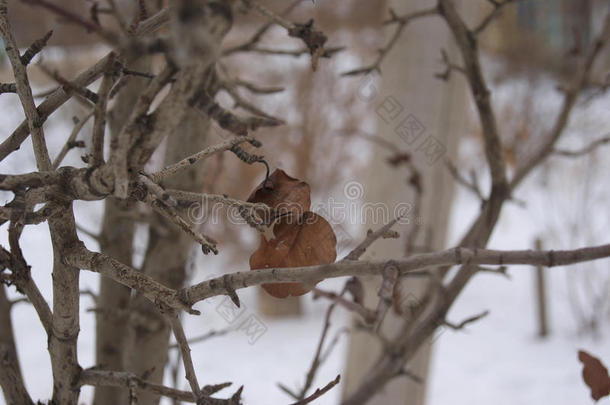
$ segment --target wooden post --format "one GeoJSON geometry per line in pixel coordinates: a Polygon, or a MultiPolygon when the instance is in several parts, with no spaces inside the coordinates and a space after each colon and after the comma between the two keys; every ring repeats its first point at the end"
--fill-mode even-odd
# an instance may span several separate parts
{"type": "MultiPolygon", "coordinates": [[[[549,334],[548,326],[547,307],[546,286],[544,270],[543,266],[536,266],[536,279],[535,283],[538,321],[538,336],[544,338],[549,334]]],[[[535,241],[535,249],[538,251],[542,250],[542,242],[539,237],[535,241]]]]}

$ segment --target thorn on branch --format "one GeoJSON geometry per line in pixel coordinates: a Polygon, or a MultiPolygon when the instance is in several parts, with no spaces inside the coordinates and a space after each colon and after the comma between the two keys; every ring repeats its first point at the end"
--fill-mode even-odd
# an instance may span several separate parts
{"type": "MultiPolygon", "coordinates": [[[[240,405],[241,403],[241,395],[243,391],[244,386],[243,385],[238,388],[238,389],[232,396],[229,400],[229,405],[240,405]]],[[[201,405],[205,405],[205,403],[206,402],[202,401],[201,405]]]]}
{"type": "Polygon", "coordinates": [[[226,273],[223,277],[224,288],[226,289],[227,294],[230,298],[233,303],[236,307],[240,308],[240,300],[237,294],[236,293],[234,288],[232,288],[230,281],[230,275],[226,273]]]}

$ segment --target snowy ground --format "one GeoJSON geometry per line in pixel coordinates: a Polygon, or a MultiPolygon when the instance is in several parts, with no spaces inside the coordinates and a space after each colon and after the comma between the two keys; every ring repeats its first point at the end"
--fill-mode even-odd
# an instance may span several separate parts
{"type": "MultiPolygon", "coordinates": [[[[509,270],[511,280],[493,275],[479,275],[467,288],[450,314],[450,319],[459,320],[488,309],[491,315],[459,332],[443,330],[436,342],[429,388],[430,405],[459,404],[562,404],[590,403],[588,391],[580,378],[581,368],[575,352],[582,347],[610,363],[610,346],[604,340],[609,331],[602,330],[599,341],[579,334],[567,291],[567,269],[558,268],[548,271],[551,336],[544,340],[536,338],[533,273],[530,267],[514,267],[509,270]]],[[[237,331],[194,345],[193,355],[200,380],[209,383],[232,381],[237,385],[246,385],[243,396],[247,404],[278,404],[291,402],[276,386],[277,381],[295,390],[302,384],[320,333],[325,306],[308,297],[304,318],[278,321],[259,319],[266,330],[255,342],[243,331],[237,331]]],[[[576,205],[569,202],[580,194],[580,186],[588,179],[597,180],[588,193],[596,196],[609,182],[607,162],[598,158],[595,171],[563,162],[558,177],[547,181],[562,191],[548,194],[539,187],[544,178],[542,171],[518,191],[517,196],[529,203],[525,209],[513,204],[507,205],[489,247],[507,249],[531,248],[535,236],[545,234],[554,248],[578,247],[586,243],[569,228],[576,205]]],[[[18,348],[28,388],[35,399],[47,399],[51,394],[50,366],[44,334],[31,306],[19,303],[13,312],[18,348]]],[[[26,259],[32,266],[33,276],[47,299],[51,300],[51,250],[46,226],[26,227],[22,239],[26,259]]],[[[222,297],[199,305],[205,314],[201,317],[186,317],[187,334],[196,335],[238,324],[256,314],[253,290],[241,295],[245,309],[234,322],[222,309],[222,297]]],[[[607,114],[610,100],[606,99],[591,106],[594,115],[577,116],[571,128],[586,128],[587,135],[572,130],[565,145],[578,146],[609,130],[610,125],[599,118],[607,114]]],[[[459,190],[452,217],[450,242],[455,242],[476,214],[477,202],[465,190],[459,190]]],[[[85,295],[81,300],[82,314],[78,356],[83,367],[93,366],[93,316],[85,310],[93,306],[91,299],[85,295]]],[[[607,243],[607,195],[586,206],[595,222],[589,243],[607,243]]],[[[3,95],[0,99],[0,132],[3,136],[15,127],[20,115],[15,95],[3,95]]],[[[20,151],[0,163],[0,173],[34,170],[30,142],[25,142],[20,151]]],[[[343,365],[345,338],[339,344],[320,372],[315,385],[324,385],[339,373],[343,365]]],[[[95,231],[99,225],[101,203],[78,203],[79,222],[87,228],[95,231]]],[[[69,126],[54,122],[46,128],[52,154],[56,153],[69,126]]],[[[80,288],[96,290],[98,281],[95,275],[83,271],[80,288]]],[[[315,403],[322,405],[338,404],[340,389],[335,389],[315,403]]],[[[345,314],[337,310],[333,325],[334,331],[347,321],[345,314]]],[[[83,389],[82,403],[90,403],[92,389],[83,389]]],[[[0,243],[6,246],[6,230],[4,226],[0,231],[0,243]]],[[[208,262],[206,268],[220,268],[221,262],[208,262]]],[[[75,164],[78,158],[76,153],[71,153],[71,163],[75,164]]],[[[95,249],[95,244],[83,235],[90,248],[95,249]]],[[[557,106],[553,100],[547,108],[552,111],[557,106]]],[[[9,194],[0,194],[3,203],[9,198],[9,194]]],[[[211,273],[196,275],[198,279],[209,277],[211,273]]],[[[603,270],[609,262],[605,261],[597,266],[603,270]]],[[[465,144],[466,156],[473,149],[465,144]]],[[[601,403],[610,404],[606,398],[601,403]]]]}

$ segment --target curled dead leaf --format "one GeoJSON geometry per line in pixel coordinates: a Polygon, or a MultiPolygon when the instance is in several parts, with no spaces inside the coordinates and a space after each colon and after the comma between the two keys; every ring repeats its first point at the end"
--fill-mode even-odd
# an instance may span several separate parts
{"type": "Polygon", "coordinates": [[[582,377],[587,386],[589,386],[591,393],[591,397],[596,401],[606,396],[610,395],[610,377],[607,369],[599,359],[580,349],[578,352],[578,358],[583,364],[582,377]]]}
{"type": "MultiPolygon", "coordinates": [[[[273,238],[267,240],[262,234],[260,247],[250,256],[250,266],[251,270],[270,268],[295,267],[325,264],[334,262],[336,258],[336,237],[329,223],[322,217],[312,212],[307,211],[298,218],[290,216],[285,216],[279,219],[273,230],[273,238]]],[[[319,281],[314,280],[310,283],[285,282],[264,284],[261,286],[271,295],[277,298],[285,298],[289,296],[300,296],[310,291],[319,281]]]]}
{"type": "Polygon", "coordinates": [[[263,218],[264,223],[268,225],[275,221],[275,219],[288,214],[298,219],[304,213],[310,209],[311,202],[310,197],[310,187],[306,182],[299,180],[288,175],[281,169],[276,169],[269,177],[266,181],[261,182],[248,198],[247,202],[258,203],[263,203],[271,207],[275,211],[263,218]]]}

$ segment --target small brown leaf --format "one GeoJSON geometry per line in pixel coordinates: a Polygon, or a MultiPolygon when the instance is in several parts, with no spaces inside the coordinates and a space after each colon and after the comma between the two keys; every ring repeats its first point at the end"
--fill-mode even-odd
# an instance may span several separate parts
{"type": "Polygon", "coordinates": [[[265,183],[265,179],[252,193],[246,201],[256,203],[263,203],[274,209],[274,213],[263,218],[265,224],[270,224],[278,217],[288,214],[293,215],[298,219],[304,213],[309,210],[311,204],[310,195],[310,187],[306,182],[296,179],[288,175],[282,169],[276,169],[269,177],[265,183]]]}
{"type": "Polygon", "coordinates": [[[584,381],[591,390],[591,397],[596,401],[606,396],[610,395],[610,377],[607,369],[600,360],[584,351],[580,350],[578,353],[578,358],[583,364],[582,376],[584,381]]]}
{"type": "MultiPolygon", "coordinates": [[[[335,262],[336,256],[336,238],[331,226],[324,218],[314,213],[307,211],[298,220],[293,216],[285,216],[278,220],[273,229],[274,238],[269,241],[262,235],[260,247],[250,256],[250,266],[252,270],[271,268],[310,266],[335,262]]],[[[271,295],[277,298],[285,298],[289,296],[300,296],[310,291],[319,281],[304,284],[296,282],[276,283],[263,284],[262,287],[271,295]]]]}

